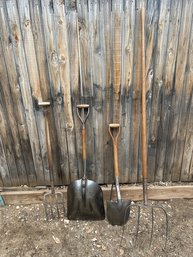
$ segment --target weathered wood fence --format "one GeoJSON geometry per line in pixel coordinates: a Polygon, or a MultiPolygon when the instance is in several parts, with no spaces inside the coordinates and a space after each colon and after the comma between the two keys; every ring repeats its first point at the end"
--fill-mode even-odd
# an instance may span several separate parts
{"type": "MultiPolygon", "coordinates": [[[[76,114],[76,103],[90,103],[90,115],[87,122],[87,158],[88,177],[102,184],[111,183],[113,176],[112,145],[108,132],[108,123],[119,122],[121,126],[121,134],[119,142],[120,174],[122,183],[141,182],[140,137],[141,89],[141,45],[140,8],[142,1],[138,0],[87,0],[68,1],[58,0],[0,0],[0,186],[33,185],[49,185],[49,180],[43,111],[36,106],[38,101],[51,101],[53,116],[51,120],[51,138],[53,150],[55,185],[67,184],[82,174],[80,124],[76,114]]],[[[193,181],[193,175],[193,60],[193,1],[189,0],[145,0],[146,12],[145,34],[146,38],[146,66],[148,133],[148,173],[150,181],[193,181]]]]}

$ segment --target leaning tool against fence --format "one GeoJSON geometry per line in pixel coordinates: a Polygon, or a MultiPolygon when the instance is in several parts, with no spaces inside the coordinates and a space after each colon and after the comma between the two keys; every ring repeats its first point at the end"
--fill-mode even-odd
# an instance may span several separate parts
{"type": "Polygon", "coordinates": [[[44,195],[44,199],[43,203],[44,203],[46,217],[47,221],[53,220],[54,219],[58,219],[64,216],[65,211],[64,202],[64,196],[62,192],[55,192],[54,181],[53,167],[52,150],[50,136],[49,116],[50,114],[50,102],[39,102],[38,105],[39,106],[43,108],[44,115],[45,121],[46,144],[47,148],[48,158],[48,166],[50,178],[51,192],[45,193],[44,195]]]}
{"type": "MultiPolygon", "coordinates": [[[[142,110],[141,115],[141,127],[142,149],[142,168],[143,190],[143,202],[141,203],[132,204],[131,207],[137,207],[137,220],[135,238],[135,246],[137,241],[139,234],[140,221],[142,220],[142,213],[146,218],[150,224],[151,228],[149,244],[151,246],[154,233],[155,224],[156,224],[161,221],[155,218],[156,210],[161,212],[165,218],[165,242],[164,247],[165,247],[167,243],[168,231],[168,216],[166,211],[162,206],[155,204],[148,203],[147,176],[147,136],[146,113],[146,94],[145,71],[145,47],[144,30],[145,10],[143,6],[141,9],[141,31],[142,35],[141,39],[142,47],[142,53],[141,57],[142,67],[142,89],[141,106],[142,110]],[[148,214],[150,213],[150,219],[148,215],[148,214]]],[[[123,231],[124,233],[124,229],[123,227],[123,231]]],[[[148,237],[144,238],[147,239],[148,237]]]]}
{"type": "MultiPolygon", "coordinates": [[[[87,168],[86,164],[87,160],[86,153],[86,122],[90,112],[90,106],[87,104],[78,104],[76,107],[77,115],[80,121],[82,126],[81,130],[82,138],[82,151],[83,171],[83,175],[81,179],[78,179],[70,183],[68,187],[67,194],[67,215],[68,219],[73,220],[101,220],[105,219],[105,213],[103,197],[103,193],[101,187],[94,181],[87,178],[87,168]]],[[[79,37],[78,18],[76,14],[77,30],[78,47],[79,57],[79,66],[81,90],[82,88],[83,89],[82,77],[81,62],[80,44],[79,37]]],[[[80,94],[83,99],[82,89],[81,91],[80,94]]]]}
{"type": "Polygon", "coordinates": [[[111,137],[113,144],[114,168],[114,185],[112,183],[110,200],[107,203],[107,218],[108,222],[112,225],[117,225],[122,226],[128,221],[130,212],[129,207],[132,201],[128,199],[124,201],[121,197],[121,192],[119,182],[118,154],[118,137],[120,133],[119,115],[120,111],[119,105],[120,101],[120,95],[121,73],[121,54],[120,56],[121,50],[121,25],[122,25],[121,21],[116,13],[117,12],[112,12],[111,17],[113,17],[114,23],[114,28],[113,26],[114,31],[113,46],[114,46],[113,53],[113,88],[114,92],[113,97],[114,95],[113,114],[113,123],[109,125],[109,133],[111,137]],[[115,183],[116,200],[112,200],[112,191],[115,183]]]}

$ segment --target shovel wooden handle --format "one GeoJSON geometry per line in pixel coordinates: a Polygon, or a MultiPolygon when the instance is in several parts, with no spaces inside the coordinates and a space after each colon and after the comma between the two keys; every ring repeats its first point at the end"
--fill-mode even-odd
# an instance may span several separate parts
{"type": "Polygon", "coordinates": [[[146,116],[146,92],[145,73],[145,46],[144,31],[145,11],[144,7],[142,7],[141,12],[141,30],[142,36],[141,34],[142,42],[142,52],[141,56],[142,66],[142,128],[141,132],[142,138],[142,173],[143,179],[147,179],[147,135],[146,116]]]}
{"type": "Polygon", "coordinates": [[[120,135],[120,125],[116,123],[117,124],[113,123],[115,124],[109,124],[109,133],[112,139],[113,143],[113,147],[114,163],[114,171],[115,177],[118,177],[119,175],[118,158],[118,144],[117,144],[119,133],[120,135]],[[115,133],[116,133],[116,135],[112,134],[115,133]]]}
{"type": "Polygon", "coordinates": [[[82,124],[82,151],[83,167],[83,178],[86,178],[86,136],[85,123],[88,117],[89,113],[89,105],[87,104],[79,104],[75,107],[77,107],[77,114],[82,124]]]}
{"type": "Polygon", "coordinates": [[[84,162],[86,159],[86,140],[85,127],[83,127],[82,130],[82,156],[84,162]]]}

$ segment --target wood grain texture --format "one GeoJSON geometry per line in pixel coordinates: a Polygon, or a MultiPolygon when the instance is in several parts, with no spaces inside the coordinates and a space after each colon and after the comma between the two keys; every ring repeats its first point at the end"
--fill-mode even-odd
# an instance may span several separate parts
{"type": "Polygon", "coordinates": [[[173,179],[178,182],[180,175],[180,169],[175,170],[175,164],[174,159],[175,161],[176,138],[177,137],[180,113],[181,107],[182,109],[181,102],[185,83],[184,83],[188,52],[189,41],[191,25],[192,21],[192,2],[190,1],[182,2],[182,20],[179,33],[179,40],[178,44],[176,61],[175,68],[175,77],[173,83],[173,92],[171,104],[171,108],[168,133],[167,144],[165,164],[165,169],[166,179],[173,179]]]}
{"type": "Polygon", "coordinates": [[[93,177],[93,179],[98,181],[100,184],[104,179],[104,164],[101,160],[103,159],[104,151],[103,144],[104,140],[104,136],[102,132],[106,129],[103,122],[104,116],[104,91],[105,87],[104,74],[104,54],[103,21],[103,17],[100,8],[99,1],[90,0],[88,8],[89,8],[89,18],[88,16],[89,22],[90,43],[91,65],[91,75],[93,98],[93,106],[94,104],[93,113],[93,119],[94,155],[95,167],[93,177]]]}
{"type": "Polygon", "coordinates": [[[94,144],[95,138],[95,133],[93,124],[94,122],[94,106],[93,87],[92,64],[92,59],[91,48],[94,46],[91,46],[91,28],[92,24],[90,23],[89,16],[89,1],[83,1],[77,0],[77,8],[79,24],[79,47],[80,53],[79,55],[80,61],[79,63],[81,67],[80,71],[80,75],[82,79],[82,83],[79,94],[80,94],[80,99],[82,104],[89,104],[90,108],[90,113],[86,123],[86,134],[87,156],[87,174],[88,178],[93,179],[95,178],[97,173],[95,165],[96,161],[95,156],[95,148],[94,144]]]}
{"type": "Polygon", "coordinates": [[[40,183],[44,183],[42,159],[39,142],[35,116],[33,110],[33,103],[31,94],[31,90],[29,80],[27,67],[25,57],[25,53],[22,40],[22,36],[20,26],[19,14],[17,9],[17,5],[16,1],[6,1],[7,12],[9,20],[10,38],[12,42],[13,52],[15,62],[15,66],[17,75],[17,83],[21,91],[23,107],[25,111],[26,118],[26,122],[28,130],[30,140],[30,144],[33,157],[34,167],[35,165],[35,171],[32,169],[30,169],[31,173],[27,175],[31,184],[36,184],[38,179],[40,183]]]}
{"type": "MultiPolygon", "coordinates": [[[[148,194],[149,200],[154,200],[159,201],[174,199],[192,199],[193,193],[193,186],[191,185],[189,186],[155,186],[148,188],[148,194]]],[[[3,198],[6,205],[20,205],[33,204],[42,203],[43,199],[43,195],[47,192],[50,192],[47,190],[31,190],[27,191],[4,191],[0,192],[0,194],[3,198]]],[[[129,187],[123,186],[125,187],[121,187],[122,197],[124,199],[131,199],[134,201],[139,201],[143,199],[142,191],[142,187],[136,186],[129,187]]],[[[110,186],[108,187],[102,187],[103,194],[104,200],[108,200],[110,196],[110,186]]],[[[68,200],[67,199],[67,189],[60,189],[55,192],[62,192],[64,196],[64,201],[68,200]]],[[[115,195],[112,196],[115,197],[115,195]]]]}
{"type": "Polygon", "coordinates": [[[169,123],[171,108],[171,103],[172,99],[174,82],[175,72],[175,68],[177,53],[179,33],[180,25],[182,21],[181,19],[182,9],[182,1],[172,1],[170,11],[170,19],[168,37],[167,49],[165,65],[163,72],[163,85],[161,95],[161,105],[160,120],[160,124],[158,128],[158,140],[157,149],[156,164],[156,168],[157,174],[162,174],[162,179],[166,179],[167,173],[165,170],[165,164],[166,152],[168,133],[170,129],[169,123]]]}
{"type": "Polygon", "coordinates": [[[134,70],[134,50],[133,52],[135,42],[134,38],[135,32],[135,1],[125,1],[125,5],[123,5],[122,20],[122,58],[121,63],[122,61],[121,84],[121,108],[122,106],[121,115],[121,126],[122,124],[120,147],[121,168],[122,174],[121,181],[125,180],[130,181],[131,179],[132,168],[131,159],[131,153],[132,149],[130,143],[132,139],[131,134],[133,124],[131,119],[132,105],[132,94],[134,83],[134,76],[133,78],[134,70]],[[121,150],[124,149],[124,151],[121,150]]]}
{"type": "Polygon", "coordinates": [[[113,116],[113,110],[112,106],[113,102],[113,89],[112,84],[113,86],[112,78],[113,80],[112,67],[112,22],[111,1],[109,0],[108,1],[104,1],[101,10],[101,14],[104,20],[103,25],[103,32],[102,36],[104,44],[104,79],[105,87],[104,92],[103,113],[104,111],[103,118],[104,116],[103,124],[104,132],[103,130],[104,137],[104,141],[103,145],[104,149],[104,155],[102,161],[103,159],[104,165],[104,183],[113,182],[114,177],[113,174],[113,160],[112,156],[113,156],[111,139],[109,134],[108,131],[108,124],[112,122],[113,116]],[[109,162],[105,161],[107,160],[112,160],[109,162]]]}
{"type": "Polygon", "coordinates": [[[44,31],[46,48],[46,55],[48,64],[50,80],[50,89],[53,106],[54,123],[52,123],[51,131],[56,130],[57,136],[57,147],[56,149],[58,158],[58,162],[56,168],[54,171],[54,184],[69,183],[70,179],[69,174],[69,161],[67,148],[66,131],[66,126],[64,114],[64,86],[61,81],[60,70],[61,63],[59,58],[60,56],[58,46],[58,42],[60,35],[57,29],[58,20],[59,16],[56,16],[57,9],[53,7],[54,5],[53,1],[41,1],[42,13],[42,22],[44,31]]]}
{"type": "Polygon", "coordinates": [[[140,137],[140,131],[141,109],[141,32],[140,11],[140,6],[141,2],[140,1],[136,1],[135,18],[135,33],[134,38],[135,44],[133,49],[134,53],[134,63],[133,67],[134,71],[133,75],[132,106],[130,118],[132,123],[131,134],[130,146],[131,148],[131,160],[130,158],[132,168],[130,172],[130,181],[133,182],[138,180],[139,172],[139,165],[140,137]]]}
{"type": "MultiPolygon", "coordinates": [[[[193,27],[192,23],[193,19],[193,9],[192,2],[187,2],[190,13],[187,15],[191,15],[190,28],[188,26],[186,30],[191,29],[185,33],[191,33],[189,34],[191,35],[188,34],[186,40],[188,41],[187,46],[188,50],[187,55],[186,66],[184,70],[184,74],[180,76],[184,76],[184,80],[179,82],[184,85],[182,85],[182,89],[181,98],[179,102],[178,123],[175,146],[174,158],[173,163],[174,163],[171,171],[172,173],[172,180],[177,181],[181,180],[182,178],[183,177],[183,181],[188,179],[186,178],[182,176],[181,171],[182,165],[182,160],[185,149],[185,140],[187,132],[190,108],[191,108],[193,86],[192,81],[193,83],[192,70],[193,44],[192,46],[193,38],[193,27]]],[[[186,47],[184,41],[183,43],[184,47],[186,47]]]]}
{"type": "Polygon", "coordinates": [[[0,117],[1,121],[0,132],[0,186],[29,185],[49,185],[49,174],[43,111],[37,105],[37,101],[51,101],[51,114],[49,120],[53,153],[54,183],[58,185],[67,185],[73,180],[81,177],[83,169],[82,162],[81,124],[76,113],[76,104],[90,104],[90,114],[86,124],[87,158],[87,176],[102,184],[108,184],[114,181],[112,144],[108,131],[108,123],[119,122],[121,126],[118,151],[121,183],[134,183],[142,181],[141,154],[141,39],[140,8],[144,3],[146,13],[145,24],[146,98],[148,149],[148,178],[150,182],[163,180],[186,181],[193,181],[193,125],[192,120],[193,106],[192,59],[193,5],[191,0],[144,0],[108,0],[68,1],[55,0],[0,0],[0,117]]]}

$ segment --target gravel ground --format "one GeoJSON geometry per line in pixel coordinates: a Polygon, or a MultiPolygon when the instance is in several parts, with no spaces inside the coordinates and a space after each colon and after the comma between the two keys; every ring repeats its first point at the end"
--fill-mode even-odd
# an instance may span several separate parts
{"type": "Polygon", "coordinates": [[[107,221],[70,221],[65,217],[59,220],[54,220],[47,222],[45,219],[44,208],[42,204],[22,206],[6,206],[0,208],[0,257],[58,257],[72,257],[105,257],[130,256],[135,257],[146,256],[172,256],[189,257],[193,256],[193,248],[192,244],[193,240],[193,200],[172,200],[165,202],[158,202],[167,211],[169,219],[169,232],[167,246],[164,250],[165,238],[165,219],[162,211],[156,207],[154,225],[154,234],[151,248],[149,247],[151,222],[150,208],[143,208],[141,215],[141,219],[138,240],[134,246],[135,238],[134,236],[136,225],[137,208],[132,207],[130,218],[124,229],[124,235],[122,227],[114,226],[109,225],[107,221]]]}

